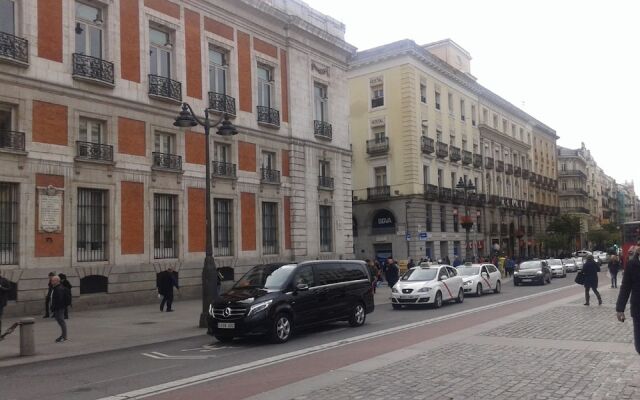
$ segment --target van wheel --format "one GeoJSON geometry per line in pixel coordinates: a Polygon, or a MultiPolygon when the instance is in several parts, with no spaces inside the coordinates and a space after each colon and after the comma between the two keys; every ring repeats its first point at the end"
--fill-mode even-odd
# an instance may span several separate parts
{"type": "Polygon", "coordinates": [[[440,308],[442,305],[442,295],[440,291],[439,290],[436,294],[434,301],[434,307],[436,308],[440,308]]]}
{"type": "Polygon", "coordinates": [[[496,294],[501,292],[501,282],[499,281],[497,281],[494,291],[495,294],[496,292],[496,294]]]}
{"type": "Polygon", "coordinates": [[[289,315],[285,313],[280,313],[276,315],[276,316],[272,325],[270,333],[270,338],[273,343],[283,343],[289,340],[291,335],[292,327],[292,322],[289,315]]]}
{"type": "Polygon", "coordinates": [[[214,336],[218,341],[223,343],[227,343],[232,341],[234,337],[232,335],[216,334],[214,336]]]}
{"type": "Polygon", "coordinates": [[[348,322],[349,322],[350,326],[355,327],[361,326],[365,323],[366,317],[366,312],[364,307],[361,303],[357,303],[353,308],[348,322]]]}
{"type": "Polygon", "coordinates": [[[460,288],[458,294],[457,298],[455,299],[456,303],[463,303],[464,299],[464,293],[462,288],[460,288]]]}

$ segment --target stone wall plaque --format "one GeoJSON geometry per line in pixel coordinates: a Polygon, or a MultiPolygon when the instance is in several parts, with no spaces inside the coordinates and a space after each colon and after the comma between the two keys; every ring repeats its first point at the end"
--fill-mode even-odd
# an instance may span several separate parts
{"type": "Polygon", "coordinates": [[[40,191],[38,199],[39,211],[39,230],[48,233],[61,232],[62,210],[62,193],[50,187],[48,189],[40,191]]]}

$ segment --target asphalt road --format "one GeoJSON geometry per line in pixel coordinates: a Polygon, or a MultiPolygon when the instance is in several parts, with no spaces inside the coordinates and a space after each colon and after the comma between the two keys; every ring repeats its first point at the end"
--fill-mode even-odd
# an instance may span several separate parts
{"type": "MultiPolygon", "coordinates": [[[[489,294],[478,298],[466,297],[463,304],[447,303],[440,309],[428,308],[393,310],[390,304],[378,304],[374,313],[368,315],[366,324],[358,328],[351,328],[345,323],[336,323],[309,331],[298,332],[289,342],[279,345],[268,344],[260,338],[249,338],[237,340],[230,344],[223,344],[206,335],[151,345],[0,369],[0,399],[39,399],[56,400],[97,399],[198,375],[224,370],[238,366],[242,368],[262,365],[269,359],[294,352],[299,359],[309,353],[322,355],[323,346],[355,346],[347,343],[357,337],[368,336],[358,340],[359,347],[376,344],[368,337],[394,342],[393,329],[398,327],[464,312],[481,311],[481,307],[569,286],[579,289],[573,282],[574,274],[570,274],[567,278],[555,278],[549,286],[515,286],[510,282],[503,285],[501,294],[489,294]]],[[[539,306],[546,296],[522,300],[520,307],[539,306]]],[[[414,326],[404,327],[405,331],[417,330],[414,326]]],[[[501,313],[499,307],[492,312],[501,313]]]]}

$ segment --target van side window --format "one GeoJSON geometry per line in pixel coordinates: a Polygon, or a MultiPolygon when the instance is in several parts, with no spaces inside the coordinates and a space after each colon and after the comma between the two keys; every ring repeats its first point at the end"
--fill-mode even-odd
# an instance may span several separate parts
{"type": "Polygon", "coordinates": [[[341,266],[330,264],[317,264],[313,266],[315,267],[316,274],[318,281],[318,285],[322,286],[323,285],[333,284],[343,282],[346,274],[344,268],[341,266]]]}
{"type": "Polygon", "coordinates": [[[296,273],[296,276],[294,280],[294,286],[301,284],[305,284],[311,287],[316,286],[312,267],[310,265],[301,267],[296,273]]]}
{"type": "Polygon", "coordinates": [[[368,279],[367,274],[363,269],[363,266],[359,264],[346,263],[339,266],[343,266],[346,270],[346,280],[349,281],[357,280],[368,279]]]}

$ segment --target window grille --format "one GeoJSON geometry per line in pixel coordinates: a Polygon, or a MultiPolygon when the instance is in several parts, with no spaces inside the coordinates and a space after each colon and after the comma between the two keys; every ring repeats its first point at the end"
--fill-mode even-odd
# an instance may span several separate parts
{"type": "Polygon", "coordinates": [[[177,196],[173,195],[159,194],[154,194],[154,258],[158,259],[169,258],[177,258],[177,239],[178,235],[177,228],[177,196]]]}
{"type": "Polygon", "coordinates": [[[219,256],[228,256],[232,255],[233,234],[232,225],[232,200],[222,199],[214,199],[214,212],[215,216],[214,223],[214,255],[219,256]]]}
{"type": "Polygon", "coordinates": [[[278,254],[278,240],[277,217],[277,203],[269,202],[262,202],[263,248],[263,254],[278,254]]]}
{"type": "Polygon", "coordinates": [[[18,263],[18,259],[17,255],[18,251],[18,184],[12,183],[6,183],[0,182],[0,265],[9,265],[18,263]]]}
{"type": "Polygon", "coordinates": [[[78,191],[77,214],[77,258],[79,262],[84,261],[102,261],[107,260],[107,255],[106,251],[107,243],[106,190],[101,190],[80,188],[78,191]]]}

